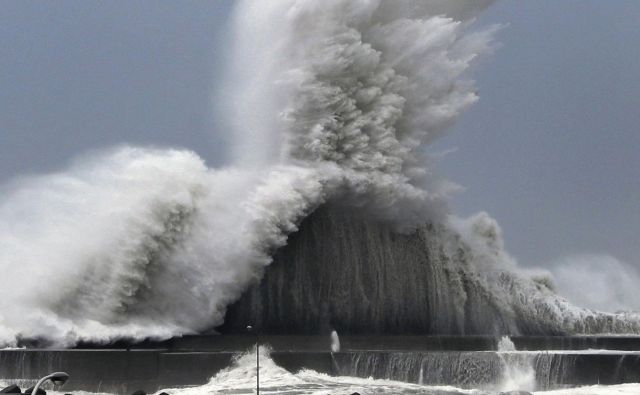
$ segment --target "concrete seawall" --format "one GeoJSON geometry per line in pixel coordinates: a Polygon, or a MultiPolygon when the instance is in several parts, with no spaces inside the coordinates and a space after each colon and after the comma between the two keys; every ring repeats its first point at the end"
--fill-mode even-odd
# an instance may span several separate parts
{"type": "MultiPolygon", "coordinates": [[[[486,351],[497,350],[501,336],[458,336],[440,335],[436,336],[412,335],[340,335],[341,348],[345,351],[388,350],[421,351],[486,351]]],[[[120,342],[109,344],[80,344],[77,349],[153,349],[177,352],[194,351],[227,351],[236,352],[248,349],[255,345],[256,337],[252,335],[189,335],[164,341],[120,342]]],[[[591,335],[587,336],[509,336],[517,350],[575,350],[598,349],[633,351],[640,351],[640,336],[624,336],[591,335]]],[[[275,351],[330,351],[330,336],[298,335],[269,335],[260,337],[260,344],[267,344],[275,351]]]]}
{"type": "MultiPolygon", "coordinates": [[[[5,381],[34,381],[46,374],[55,371],[64,371],[70,374],[70,378],[64,390],[79,390],[128,394],[139,389],[151,392],[170,387],[199,385],[204,384],[219,371],[231,365],[235,352],[172,352],[165,350],[28,350],[0,350],[0,377],[5,381]]],[[[270,357],[279,365],[293,372],[306,368],[329,374],[333,373],[332,368],[332,358],[330,352],[273,352],[270,357]]]]}
{"type": "MultiPolygon", "coordinates": [[[[109,346],[84,345],[85,349],[56,350],[52,349],[12,349],[0,350],[0,379],[10,382],[18,380],[35,380],[47,373],[60,370],[68,372],[71,377],[64,390],[85,390],[127,394],[139,389],[149,392],[168,387],[202,385],[219,371],[231,365],[233,356],[250,348],[255,344],[255,336],[188,336],[161,342],[145,342],[122,348],[122,343],[109,346]]],[[[504,358],[495,352],[498,338],[481,336],[465,337],[441,336],[341,336],[342,351],[334,354],[329,351],[328,336],[267,336],[261,338],[261,344],[268,344],[272,347],[271,357],[275,363],[292,372],[305,368],[332,375],[348,375],[418,382],[421,374],[424,384],[447,384],[470,386],[499,379],[504,358]],[[485,364],[492,374],[471,378],[455,371],[465,364],[485,364]],[[430,374],[430,366],[437,366],[444,371],[436,375],[430,374]]],[[[546,353],[518,353],[517,358],[531,358],[540,388],[551,388],[568,385],[611,384],[640,381],[640,337],[591,337],[512,337],[518,349],[536,350],[545,349],[566,350],[546,353]],[[627,350],[602,353],[585,350],[590,348],[606,348],[612,350],[627,350]]]]}

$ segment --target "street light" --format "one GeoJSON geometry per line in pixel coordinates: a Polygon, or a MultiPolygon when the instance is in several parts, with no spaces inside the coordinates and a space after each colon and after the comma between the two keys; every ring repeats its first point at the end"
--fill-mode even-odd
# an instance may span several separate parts
{"type": "MultiPolygon", "coordinates": [[[[257,329],[255,333],[256,337],[256,394],[259,395],[259,336],[257,331],[257,329]]],[[[251,333],[253,329],[253,327],[249,325],[248,327],[247,325],[247,330],[250,334],[251,333]]]]}
{"type": "Polygon", "coordinates": [[[64,372],[56,372],[48,375],[40,379],[33,388],[31,392],[32,395],[37,395],[37,392],[40,386],[48,380],[51,380],[54,386],[63,386],[69,378],[68,374],[64,372]]]}

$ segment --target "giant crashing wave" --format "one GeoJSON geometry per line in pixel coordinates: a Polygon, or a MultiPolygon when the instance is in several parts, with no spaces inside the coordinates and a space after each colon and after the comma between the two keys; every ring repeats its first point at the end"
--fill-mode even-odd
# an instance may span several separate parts
{"type": "Polygon", "coordinates": [[[236,9],[234,51],[227,78],[228,120],[235,136],[233,163],[213,170],[191,151],[122,147],[79,158],[65,171],[38,177],[23,177],[1,187],[0,218],[0,287],[0,343],[14,345],[24,338],[39,338],[67,346],[81,340],[104,342],[119,338],[162,338],[220,328],[225,331],[240,330],[259,313],[261,327],[276,332],[316,332],[329,326],[356,333],[535,333],[638,332],[638,317],[593,312],[571,306],[541,282],[520,275],[502,246],[498,225],[484,213],[464,221],[448,214],[446,200],[453,186],[429,173],[425,150],[477,97],[473,84],[462,77],[474,58],[490,51],[495,28],[472,30],[472,18],[489,3],[485,1],[424,1],[276,0],[240,2],[236,9]],[[275,253],[277,264],[267,270],[263,287],[241,296],[252,285],[260,282],[275,253]],[[225,321],[227,307],[238,300],[225,321]]]}
{"type": "Polygon", "coordinates": [[[337,204],[329,204],[320,208],[303,220],[299,231],[289,237],[288,244],[277,251],[261,282],[244,293],[241,299],[229,306],[224,324],[216,329],[222,333],[243,333],[248,322],[265,334],[325,334],[333,330],[349,334],[540,335],[559,335],[601,333],[631,333],[637,331],[638,325],[635,317],[597,312],[573,306],[554,292],[551,279],[543,276],[531,278],[518,273],[517,265],[504,250],[501,231],[497,223],[484,212],[466,219],[452,218],[446,223],[426,223],[409,232],[397,233],[387,224],[371,220],[367,213],[337,204]]]}

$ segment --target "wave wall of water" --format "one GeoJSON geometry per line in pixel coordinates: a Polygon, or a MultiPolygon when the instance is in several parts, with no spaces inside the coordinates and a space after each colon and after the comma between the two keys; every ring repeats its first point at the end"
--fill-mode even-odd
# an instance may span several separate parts
{"type": "MultiPolygon", "coordinates": [[[[234,18],[233,56],[230,61],[227,92],[234,158],[227,167],[211,169],[195,153],[185,150],[125,147],[84,155],[61,172],[18,179],[0,187],[0,286],[5,294],[0,300],[0,344],[11,345],[34,338],[56,345],[71,345],[81,341],[107,342],[117,339],[162,338],[205,331],[223,325],[227,308],[259,281],[277,253],[278,267],[266,282],[268,306],[276,311],[266,327],[281,328],[291,314],[291,330],[310,331],[327,324],[355,332],[500,333],[630,332],[638,329],[636,317],[595,313],[573,307],[551,293],[545,285],[515,274],[515,265],[503,249],[498,225],[484,213],[464,221],[449,215],[446,201],[454,186],[431,173],[426,147],[440,136],[479,95],[465,74],[476,58],[491,51],[495,27],[476,29],[471,22],[489,1],[462,2],[402,0],[397,2],[336,0],[324,1],[239,1],[234,18]],[[314,225],[307,225],[283,251],[279,252],[304,218],[327,202],[361,211],[368,220],[313,232],[314,225]],[[314,258],[311,238],[330,244],[339,260],[327,253],[314,258]],[[289,313],[283,307],[304,302],[307,317],[299,305],[289,313]],[[282,289],[293,302],[275,294],[282,289]],[[299,252],[308,262],[296,260],[299,252]]],[[[256,311],[232,311],[227,326],[236,327],[243,321],[231,318],[256,311]]],[[[321,211],[313,221],[324,224],[321,211]]]]}

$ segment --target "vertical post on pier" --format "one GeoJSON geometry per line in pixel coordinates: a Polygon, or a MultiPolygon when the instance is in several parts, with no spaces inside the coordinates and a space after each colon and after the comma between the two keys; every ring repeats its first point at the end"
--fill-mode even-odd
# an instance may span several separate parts
{"type": "MultiPolygon", "coordinates": [[[[256,344],[256,394],[259,395],[259,334],[257,330],[256,330],[255,334],[256,344]]],[[[251,333],[253,329],[251,325],[247,326],[247,330],[250,334],[251,333]]]]}

